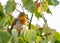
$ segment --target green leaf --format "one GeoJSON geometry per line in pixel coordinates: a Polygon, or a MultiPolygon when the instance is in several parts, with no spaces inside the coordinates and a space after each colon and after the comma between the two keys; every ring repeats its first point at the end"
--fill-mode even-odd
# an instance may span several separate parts
{"type": "Polygon", "coordinates": [[[46,12],[51,14],[51,12],[49,8],[48,8],[46,12]]]}
{"type": "Polygon", "coordinates": [[[44,24],[43,27],[43,33],[44,31],[47,35],[48,34],[52,32],[53,33],[57,30],[52,29],[47,25],[49,24],[44,24]]]}
{"type": "Polygon", "coordinates": [[[14,0],[8,0],[6,6],[5,5],[6,13],[6,14],[10,14],[11,13],[15,10],[16,6],[16,4],[14,0]]]}
{"type": "Polygon", "coordinates": [[[26,29],[23,29],[20,34],[20,36],[24,39],[25,36],[27,31],[26,29]]]}
{"type": "Polygon", "coordinates": [[[54,5],[55,6],[59,4],[59,1],[55,0],[47,0],[49,5],[54,5]]]}
{"type": "Polygon", "coordinates": [[[54,36],[56,40],[60,41],[60,34],[57,32],[55,32],[54,36]]]}
{"type": "Polygon", "coordinates": [[[27,30],[26,29],[22,29],[24,30],[21,30],[19,38],[19,42],[22,43],[26,42],[24,41],[26,37],[25,38],[27,30]]]}
{"type": "Polygon", "coordinates": [[[48,1],[44,0],[42,0],[41,5],[43,11],[47,11],[48,7],[48,1]]]}
{"type": "Polygon", "coordinates": [[[27,43],[29,41],[25,40],[26,39],[26,35],[27,31],[28,30],[24,29],[20,32],[19,41],[21,43],[25,43],[26,42],[27,43]]]}
{"type": "Polygon", "coordinates": [[[11,38],[9,33],[2,31],[0,31],[0,39],[1,43],[8,43],[8,42],[10,39],[11,38]]]}
{"type": "Polygon", "coordinates": [[[2,6],[0,2],[0,20],[1,20],[5,17],[4,12],[3,6],[2,6]]]}
{"type": "Polygon", "coordinates": [[[12,38],[14,43],[18,43],[18,34],[16,30],[14,28],[12,31],[12,38]]]}
{"type": "Polygon", "coordinates": [[[5,21],[4,20],[0,20],[0,27],[2,27],[5,21]]]}
{"type": "MultiPolygon", "coordinates": [[[[23,37],[22,42],[25,42],[28,43],[26,42],[30,43],[34,42],[36,39],[36,31],[32,29],[31,29],[27,31],[28,30],[23,29],[21,32],[20,36],[21,36],[22,39],[23,37]]],[[[20,42],[21,42],[21,41],[20,40],[20,42]]]]}
{"type": "Polygon", "coordinates": [[[35,27],[32,23],[31,25],[31,29],[35,29],[35,27]]]}
{"type": "Polygon", "coordinates": [[[14,19],[12,15],[11,14],[6,17],[6,22],[5,20],[4,26],[8,26],[7,27],[12,24],[12,23],[14,19]],[[7,17],[8,17],[8,18],[7,19],[7,17]]]}
{"type": "Polygon", "coordinates": [[[38,28],[40,29],[36,30],[37,35],[43,36],[42,35],[42,29],[38,28]]]}
{"type": "Polygon", "coordinates": [[[24,43],[25,42],[22,36],[21,38],[19,35],[18,39],[18,43],[24,43]]]}
{"type": "Polygon", "coordinates": [[[40,43],[42,40],[43,39],[39,36],[37,36],[36,41],[36,43],[40,43]]]}
{"type": "Polygon", "coordinates": [[[40,19],[38,18],[42,15],[40,13],[36,12],[35,11],[35,15],[38,20],[40,19]]]}
{"type": "Polygon", "coordinates": [[[55,37],[52,35],[48,35],[48,39],[50,43],[55,43],[55,37]]]}
{"type": "Polygon", "coordinates": [[[4,13],[4,9],[2,5],[1,4],[0,2],[0,27],[3,26],[3,25],[5,21],[5,17],[6,17],[4,13]]]}
{"type": "Polygon", "coordinates": [[[33,13],[35,10],[35,6],[33,2],[33,0],[22,0],[23,6],[29,11],[33,13]]]}
{"type": "Polygon", "coordinates": [[[29,30],[26,32],[25,39],[27,41],[30,43],[34,42],[36,39],[36,30],[35,32],[32,28],[31,30],[29,30]]]}
{"type": "Polygon", "coordinates": [[[42,40],[41,43],[48,43],[48,40],[44,39],[46,40],[42,40]]]}
{"type": "Polygon", "coordinates": [[[60,43],[60,41],[55,41],[55,43],[60,43]]]}

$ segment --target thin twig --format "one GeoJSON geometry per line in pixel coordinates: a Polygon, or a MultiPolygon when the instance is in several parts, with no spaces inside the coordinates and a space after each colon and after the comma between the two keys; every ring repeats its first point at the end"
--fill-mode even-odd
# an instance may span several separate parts
{"type": "Polygon", "coordinates": [[[38,0],[37,1],[38,3],[38,0]]]}
{"type": "Polygon", "coordinates": [[[23,6],[19,3],[16,4],[20,5],[24,13],[24,11],[23,6]]]}
{"type": "Polygon", "coordinates": [[[17,9],[16,10],[19,12],[22,12],[17,9]]]}
{"type": "Polygon", "coordinates": [[[33,15],[32,13],[31,19],[29,25],[29,30],[31,27],[31,23],[32,21],[33,15]]]}
{"type": "Polygon", "coordinates": [[[26,20],[27,18],[30,22],[30,19],[26,17],[26,20]]]}

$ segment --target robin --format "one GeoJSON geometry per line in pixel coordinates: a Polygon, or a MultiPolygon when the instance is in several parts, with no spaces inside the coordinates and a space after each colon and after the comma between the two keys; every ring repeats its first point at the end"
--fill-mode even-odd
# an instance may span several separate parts
{"type": "Polygon", "coordinates": [[[24,12],[20,12],[19,17],[18,15],[18,19],[17,17],[13,22],[11,26],[10,31],[11,33],[11,29],[12,30],[14,26],[16,27],[18,32],[22,31],[20,30],[23,29],[24,25],[26,26],[27,23],[25,13],[24,12]]]}

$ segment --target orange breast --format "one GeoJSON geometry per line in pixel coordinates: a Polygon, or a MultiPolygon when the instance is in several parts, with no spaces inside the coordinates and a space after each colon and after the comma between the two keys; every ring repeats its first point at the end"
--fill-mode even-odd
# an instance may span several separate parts
{"type": "Polygon", "coordinates": [[[26,25],[27,24],[26,19],[26,17],[25,16],[21,16],[19,19],[21,24],[26,25]]]}

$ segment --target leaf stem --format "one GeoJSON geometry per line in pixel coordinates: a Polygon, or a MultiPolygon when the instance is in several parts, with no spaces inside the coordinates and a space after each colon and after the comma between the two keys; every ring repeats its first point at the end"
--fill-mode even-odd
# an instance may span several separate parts
{"type": "Polygon", "coordinates": [[[45,23],[46,24],[47,24],[47,20],[45,18],[43,13],[42,16],[42,17],[45,23]]]}

